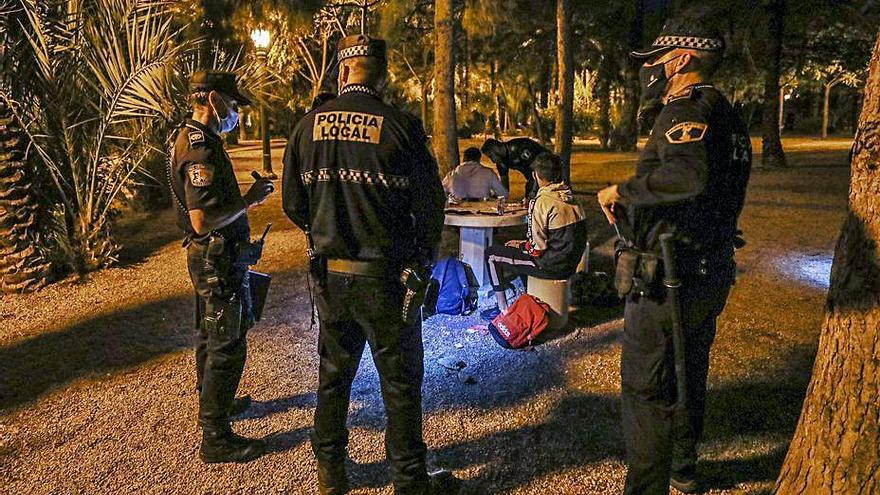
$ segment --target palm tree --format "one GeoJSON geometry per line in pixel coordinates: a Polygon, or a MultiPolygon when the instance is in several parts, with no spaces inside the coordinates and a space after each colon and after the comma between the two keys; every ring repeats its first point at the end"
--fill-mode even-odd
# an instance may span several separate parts
{"type": "Polygon", "coordinates": [[[32,180],[32,169],[26,159],[27,140],[8,103],[0,98],[0,292],[24,292],[39,288],[45,284],[50,266],[43,255],[37,242],[40,206],[32,180]]]}
{"type": "Polygon", "coordinates": [[[110,233],[112,221],[121,197],[132,188],[143,165],[162,152],[155,144],[156,130],[165,129],[179,105],[174,85],[182,79],[176,68],[179,57],[191,45],[176,42],[176,32],[172,26],[172,2],[158,2],[154,0],[14,0],[19,22],[13,27],[16,31],[8,40],[14,75],[0,88],[0,96],[9,101],[29,143],[28,158],[46,172],[46,194],[53,202],[49,241],[62,263],[79,272],[105,266],[114,261],[118,248],[110,233]]]}

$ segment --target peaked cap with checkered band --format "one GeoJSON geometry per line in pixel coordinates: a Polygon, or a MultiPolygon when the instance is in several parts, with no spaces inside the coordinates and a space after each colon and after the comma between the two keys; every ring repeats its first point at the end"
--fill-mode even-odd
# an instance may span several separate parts
{"type": "Polygon", "coordinates": [[[348,35],[340,40],[337,46],[337,60],[341,61],[348,58],[366,56],[386,59],[386,42],[378,38],[374,38],[364,34],[348,35]]]}
{"type": "Polygon", "coordinates": [[[636,59],[646,59],[654,57],[672,49],[679,48],[709,51],[723,51],[725,47],[725,42],[717,28],[712,25],[711,14],[708,10],[700,8],[692,8],[675,17],[668,20],[657,38],[650,47],[632,52],[631,56],[636,59]]]}

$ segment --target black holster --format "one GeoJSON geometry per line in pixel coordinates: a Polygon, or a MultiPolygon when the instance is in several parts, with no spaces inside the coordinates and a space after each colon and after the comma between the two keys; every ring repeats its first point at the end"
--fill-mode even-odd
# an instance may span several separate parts
{"type": "Polygon", "coordinates": [[[623,298],[632,293],[643,296],[658,290],[661,277],[661,265],[659,256],[653,252],[643,251],[629,247],[621,247],[616,250],[616,267],[614,284],[619,296],[623,298]]]}
{"type": "Polygon", "coordinates": [[[422,265],[418,263],[410,263],[404,267],[401,273],[400,280],[406,290],[401,315],[403,321],[409,325],[419,321],[423,312],[429,315],[436,312],[436,306],[439,293],[439,283],[430,276],[430,272],[422,265]]]}

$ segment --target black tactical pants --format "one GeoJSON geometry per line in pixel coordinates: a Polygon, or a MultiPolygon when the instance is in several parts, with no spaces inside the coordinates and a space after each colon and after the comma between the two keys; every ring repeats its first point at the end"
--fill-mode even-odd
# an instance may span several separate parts
{"type": "Polygon", "coordinates": [[[194,333],[197,374],[197,389],[199,393],[199,422],[203,429],[220,430],[228,428],[229,420],[228,412],[236,393],[242,374],[246,358],[246,334],[248,329],[253,326],[247,272],[246,267],[230,265],[220,276],[221,288],[209,286],[207,281],[209,274],[204,261],[204,246],[192,243],[187,250],[187,259],[190,276],[196,292],[195,329],[194,333]]]}
{"type": "Polygon", "coordinates": [[[716,319],[725,305],[730,289],[729,277],[712,278],[695,275],[684,279],[680,294],[684,337],[687,396],[687,411],[675,411],[676,391],[671,331],[671,307],[662,289],[655,295],[643,296],[629,295],[626,302],[621,369],[622,393],[622,426],[626,449],[627,474],[625,491],[626,495],[647,494],[669,494],[669,474],[693,475],[697,460],[696,448],[702,434],[710,350],[716,334],[716,319]]]}
{"type": "Polygon", "coordinates": [[[312,447],[318,462],[327,468],[344,463],[348,441],[347,419],[351,389],[366,343],[369,343],[373,359],[379,374],[382,394],[388,420],[385,440],[387,457],[391,466],[391,474],[396,494],[425,494],[428,486],[425,461],[426,447],[422,438],[421,389],[424,371],[421,322],[408,326],[402,321],[401,312],[404,290],[402,285],[395,280],[340,274],[330,272],[325,283],[319,283],[316,300],[320,322],[319,348],[320,368],[312,447]]]}

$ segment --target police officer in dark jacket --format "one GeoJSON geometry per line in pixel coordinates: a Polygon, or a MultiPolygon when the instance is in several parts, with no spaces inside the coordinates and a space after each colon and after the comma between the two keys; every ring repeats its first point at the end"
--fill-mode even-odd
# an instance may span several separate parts
{"type": "Polygon", "coordinates": [[[515,138],[504,142],[494,139],[488,139],[480,150],[494,162],[502,182],[506,189],[510,192],[509,177],[510,169],[520,172],[526,180],[525,197],[534,198],[539,188],[533,176],[531,166],[537,156],[551,151],[530,138],[522,138],[515,138]]]}
{"type": "Polygon", "coordinates": [[[710,348],[716,333],[716,319],[724,307],[735,275],[734,248],[741,242],[736,225],[742,208],[751,167],[751,148],[747,128],[726,99],[709,81],[721,61],[724,43],[717,31],[707,25],[705,13],[691,10],[668,22],[651,48],[632,55],[642,61],[642,115],[656,115],[649,140],[640,158],[634,178],[601,191],[597,197],[610,223],[616,223],[643,261],[659,254],[659,237],[666,232],[675,235],[675,258],[682,283],[679,294],[684,350],[686,397],[685,408],[676,408],[676,380],[673,368],[671,299],[660,281],[662,269],[653,274],[648,262],[636,270],[632,292],[627,296],[621,365],[623,429],[628,469],[625,494],[668,494],[670,485],[688,494],[701,490],[696,475],[697,445],[702,432],[710,348]]]}
{"type": "Polygon", "coordinates": [[[311,237],[315,254],[325,259],[327,273],[318,273],[317,304],[320,322],[319,351],[320,358],[319,381],[312,447],[318,462],[319,485],[321,494],[340,494],[348,492],[345,463],[348,434],[346,424],[351,388],[365,345],[369,343],[380,378],[387,417],[386,448],[396,494],[448,493],[453,480],[448,474],[431,477],[426,473],[426,447],[422,437],[421,389],[423,377],[423,349],[420,318],[405,322],[401,314],[405,292],[401,279],[402,270],[408,265],[429,263],[442,234],[444,197],[435,161],[429,153],[422,124],[417,118],[383,103],[380,92],[387,77],[386,42],[364,35],[352,35],[339,41],[339,95],[310,112],[295,127],[284,155],[283,208],[292,221],[311,237]]]}
{"type": "Polygon", "coordinates": [[[189,86],[192,115],[179,130],[169,157],[168,176],[172,194],[178,206],[178,225],[184,231],[189,273],[196,292],[196,343],[197,387],[199,391],[199,421],[204,433],[199,456],[205,462],[246,462],[260,456],[264,451],[263,442],[238,436],[230,429],[230,416],[243,412],[249,404],[250,398],[234,399],[245,363],[247,330],[253,326],[247,272],[248,265],[256,262],[261,246],[251,243],[247,209],[264,202],[273,189],[271,182],[259,179],[242,197],[230,159],[224,148],[220,133],[232,131],[238,123],[238,107],[251,103],[237,88],[234,74],[222,72],[197,72],[192,76],[189,86]]]}

